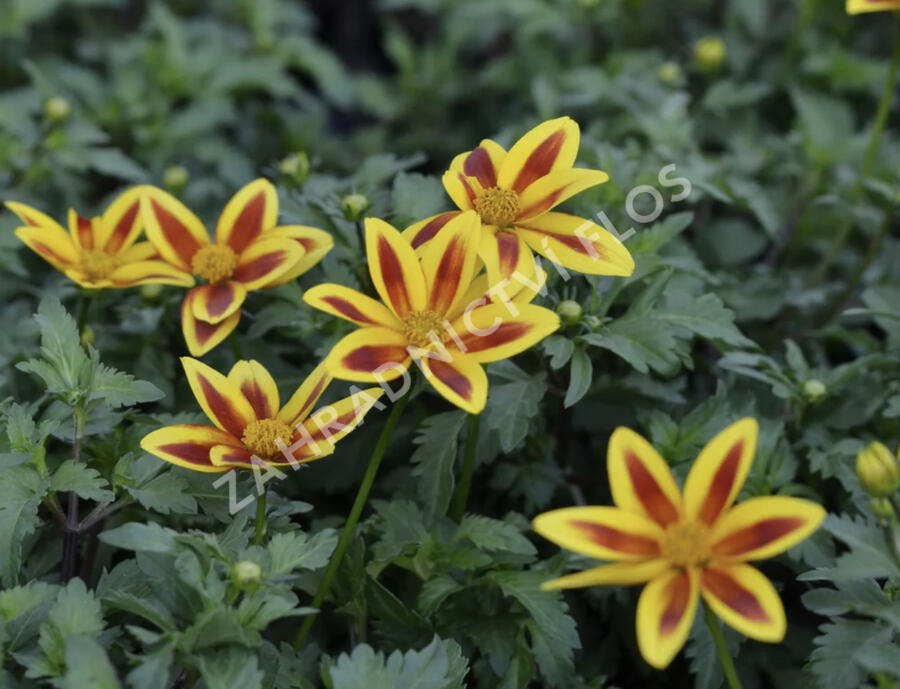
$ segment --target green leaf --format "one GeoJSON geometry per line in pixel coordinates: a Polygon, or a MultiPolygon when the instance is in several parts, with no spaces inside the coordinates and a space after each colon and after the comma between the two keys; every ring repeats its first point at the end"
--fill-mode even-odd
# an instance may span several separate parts
{"type": "Polygon", "coordinates": [[[454,538],[467,538],[479,549],[489,552],[507,552],[519,555],[532,556],[536,555],[536,550],[532,543],[525,537],[517,527],[512,524],[479,515],[465,515],[461,522],[454,538]]]}
{"type": "Polygon", "coordinates": [[[440,180],[434,177],[427,177],[421,174],[401,172],[395,177],[392,193],[392,204],[395,224],[399,227],[404,227],[418,220],[438,213],[445,209],[445,192],[440,180]]]}
{"type": "Polygon", "coordinates": [[[54,675],[61,675],[66,667],[67,645],[71,637],[80,636],[97,637],[104,628],[100,604],[86,588],[81,579],[75,578],[70,581],[67,586],[58,593],[55,603],[50,609],[46,621],[40,626],[39,645],[47,662],[47,666],[54,675]]]}
{"type": "Polygon", "coordinates": [[[0,579],[5,586],[13,586],[17,581],[21,566],[23,541],[40,523],[38,508],[47,490],[47,482],[32,465],[23,465],[0,471],[0,579]]]}
{"type": "Polygon", "coordinates": [[[418,428],[414,443],[418,446],[410,459],[414,467],[412,474],[418,478],[417,487],[417,494],[422,507],[426,525],[431,527],[437,519],[446,515],[454,490],[455,482],[454,469],[457,457],[458,436],[466,420],[466,413],[461,411],[452,411],[438,414],[425,419],[418,428]]]}
{"type": "Polygon", "coordinates": [[[149,178],[149,173],[120,150],[112,148],[91,148],[87,154],[87,163],[91,168],[104,175],[132,182],[146,182],[149,178]]]}
{"type": "Polygon", "coordinates": [[[260,689],[262,685],[263,673],[259,668],[256,653],[237,647],[231,647],[226,649],[201,654],[196,657],[197,666],[207,689],[260,689]]]}
{"type": "Polygon", "coordinates": [[[436,635],[431,643],[420,651],[394,652],[386,659],[366,644],[359,644],[350,655],[341,654],[329,672],[333,689],[463,689],[468,671],[467,662],[462,656],[460,647],[453,640],[442,640],[436,635]]]}
{"type": "Polygon", "coordinates": [[[111,664],[106,652],[100,644],[95,640],[86,636],[79,635],[70,637],[67,641],[65,654],[66,672],[60,684],[60,689],[119,689],[121,685],[111,664]]]}
{"type": "Polygon", "coordinates": [[[176,547],[175,532],[152,522],[145,524],[132,522],[104,532],[99,535],[99,539],[105,543],[122,549],[140,552],[156,552],[161,553],[170,552],[176,547]]]}
{"type": "Polygon", "coordinates": [[[567,408],[571,407],[583,398],[590,388],[592,380],[592,364],[588,355],[585,350],[579,347],[574,350],[571,357],[570,380],[564,401],[564,406],[567,408]]]}
{"type": "Polygon", "coordinates": [[[267,547],[270,560],[270,575],[276,576],[289,574],[298,569],[314,570],[324,567],[328,562],[337,542],[337,532],[332,529],[325,529],[310,537],[306,534],[298,531],[277,534],[273,536],[267,547]]]}
{"type": "Polygon", "coordinates": [[[813,639],[817,647],[810,656],[812,672],[818,680],[822,689],[858,689],[869,674],[860,661],[863,657],[868,646],[881,646],[891,639],[891,629],[881,623],[865,620],[849,620],[838,618],[833,623],[825,624],[820,628],[823,634],[813,639]]]}
{"type": "Polygon", "coordinates": [[[491,385],[486,409],[483,416],[490,429],[497,432],[502,450],[507,453],[511,452],[522,443],[532,427],[532,422],[540,410],[540,404],[546,393],[546,374],[529,375],[509,362],[502,362],[502,365],[492,365],[490,372],[501,374],[508,382],[491,385]]]}
{"type": "Polygon", "coordinates": [[[80,339],[75,321],[68,313],[56,297],[46,297],[41,302],[35,317],[41,333],[41,348],[44,360],[32,359],[16,365],[20,370],[33,373],[42,378],[48,391],[55,394],[69,394],[79,389],[83,373],[90,361],[81,346],[80,339]]]}
{"type": "MultiPolygon", "coordinates": [[[[146,381],[136,379],[132,376],[96,362],[90,386],[88,400],[101,400],[112,409],[121,406],[131,406],[136,404],[160,400],[165,394],[154,385],[146,381]]],[[[96,359],[95,349],[92,353],[96,359]]]]}
{"type": "Polygon", "coordinates": [[[168,470],[137,486],[125,486],[128,493],[143,506],[148,509],[161,514],[195,514],[197,510],[197,503],[194,497],[188,493],[189,485],[183,478],[172,471],[168,470]]]}
{"type": "Polygon", "coordinates": [[[54,492],[74,492],[84,499],[100,502],[110,502],[114,500],[114,493],[104,488],[109,484],[96,470],[82,463],[77,463],[72,460],[67,460],[55,471],[50,481],[50,490],[54,492]]]}

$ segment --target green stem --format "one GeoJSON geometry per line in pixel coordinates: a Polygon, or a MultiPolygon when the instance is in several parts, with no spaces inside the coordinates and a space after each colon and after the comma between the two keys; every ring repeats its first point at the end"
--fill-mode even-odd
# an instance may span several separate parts
{"type": "Polygon", "coordinates": [[[266,503],[267,501],[267,488],[264,486],[261,494],[257,496],[257,504],[254,535],[253,542],[254,545],[261,545],[267,530],[266,503]]]}
{"type": "MultiPolygon", "coordinates": [[[[64,583],[69,581],[74,574],[75,570],[78,540],[79,510],[79,499],[77,493],[73,491],[69,493],[66,518],[66,529],[63,536],[63,545],[61,578],[64,583]]],[[[81,450],[84,432],[85,419],[81,409],[77,408],[74,410],[75,422],[75,427],[73,451],[73,462],[77,464],[81,461],[81,450]]]]}
{"type": "Polygon", "coordinates": [[[474,472],[475,458],[480,421],[480,414],[470,414],[468,420],[468,426],[462,470],[458,487],[454,497],[451,509],[451,517],[457,522],[461,520],[464,514],[474,472]]]}
{"type": "Polygon", "coordinates": [[[727,683],[731,689],[742,689],[740,681],[737,675],[733,661],[727,648],[722,630],[718,620],[710,608],[704,604],[704,612],[705,620],[713,639],[718,657],[722,667],[727,683]]]}
{"type": "MultiPolygon", "coordinates": [[[[893,52],[887,78],[875,118],[857,182],[854,189],[852,202],[859,201],[863,188],[862,183],[869,175],[877,153],[882,134],[887,123],[894,87],[900,67],[900,21],[897,22],[893,40],[893,52]]],[[[828,253],[824,256],[813,277],[813,285],[819,285],[841,252],[853,228],[852,217],[842,225],[837,236],[828,253]]]]}
{"type": "Polygon", "coordinates": [[[89,312],[93,299],[93,294],[85,291],[82,294],[79,301],[79,308],[77,318],[77,331],[80,339],[83,336],[85,329],[89,312]]]}
{"type": "MultiPolygon", "coordinates": [[[[373,484],[379,467],[390,439],[410,396],[409,391],[396,402],[379,436],[369,461],[366,471],[330,562],[312,602],[311,607],[320,609],[352,538],[373,484]]],[[[304,621],[294,640],[293,645],[295,649],[301,649],[318,615],[318,611],[305,617],[304,621]]]]}

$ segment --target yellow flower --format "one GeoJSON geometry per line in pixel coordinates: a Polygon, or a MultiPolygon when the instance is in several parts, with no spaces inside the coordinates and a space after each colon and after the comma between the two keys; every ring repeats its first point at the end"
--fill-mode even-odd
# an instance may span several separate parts
{"type": "Polygon", "coordinates": [[[382,388],[371,388],[309,414],[331,379],[324,365],[319,365],[305,380],[282,408],[276,383],[267,370],[255,360],[238,361],[226,376],[195,359],[184,356],[181,360],[191,388],[200,406],[214,426],[187,424],[168,426],[152,432],[141,440],[141,448],[165,461],[196,471],[222,473],[234,468],[251,468],[254,457],[269,464],[280,466],[287,464],[308,462],[332,454],[336,442],[355,428],[383,392],[382,388]],[[283,446],[293,460],[285,458],[283,446]]]}
{"type": "Polygon", "coordinates": [[[900,462],[883,443],[875,442],[859,451],[856,461],[856,472],[862,486],[866,492],[875,497],[884,497],[890,495],[900,487],[900,462]]]}
{"type": "Polygon", "coordinates": [[[847,0],[846,11],[850,14],[855,14],[868,12],[896,10],[900,10],[900,0],[847,0]]]}
{"type": "Polygon", "coordinates": [[[567,116],[539,124],[515,143],[508,152],[496,142],[486,139],[474,150],[457,155],[443,177],[444,188],[460,210],[438,214],[413,225],[403,233],[417,251],[462,211],[475,210],[481,218],[482,228],[478,254],[485,264],[490,282],[493,286],[517,271],[524,276],[532,276],[534,268],[532,250],[570,270],[597,275],[629,276],[635,268],[630,252],[610,233],[592,221],[551,209],[579,192],[607,181],[608,175],[601,171],[573,167],[579,146],[580,134],[578,124],[567,116]]]}
{"type": "Polygon", "coordinates": [[[332,349],[325,362],[333,376],[346,380],[385,383],[404,375],[414,358],[431,385],[450,402],[471,413],[480,413],[486,402],[488,381],[481,364],[510,357],[532,346],[559,327],[559,319],[552,311],[528,303],[534,293],[523,290],[512,299],[491,304],[484,296],[488,282],[472,279],[477,268],[479,221],[475,212],[464,212],[449,222],[423,252],[419,262],[412,246],[389,224],[370,217],[365,223],[368,264],[373,283],[383,303],[338,284],[319,284],[306,292],[303,299],[313,307],[357,324],[360,328],[341,339],[332,349]]]}
{"type": "Polygon", "coordinates": [[[69,231],[45,214],[24,204],[9,201],[5,205],[26,225],[15,230],[16,236],[58,270],[83,287],[95,289],[106,288],[122,288],[151,283],[191,286],[194,281],[162,260],[149,242],[136,242],[142,231],[141,219],[139,215],[140,188],[134,188],[120,195],[100,217],[83,218],[73,210],[69,211],[69,231]]]}
{"type": "Polygon", "coordinates": [[[224,340],[237,326],[241,317],[241,305],[250,291],[278,286],[294,279],[315,265],[333,246],[332,236],[321,230],[304,226],[277,226],[278,201],[275,187],[265,179],[258,179],[239,190],[226,205],[217,223],[214,243],[203,224],[187,207],[165,191],[149,186],[139,188],[142,196],[141,209],[148,238],[163,258],[173,266],[193,285],[192,273],[207,282],[190,290],[183,301],[181,313],[182,329],[190,353],[196,357],[207,353],[224,340]]]}
{"type": "Polygon", "coordinates": [[[779,642],[786,632],[785,613],[780,598],[767,577],[746,562],[767,558],[788,549],[814,532],[826,515],[822,507],[812,502],[785,496],[756,497],[734,506],[752,464],[759,429],[755,420],[747,417],[724,429],[703,448],[680,491],[665,461],[644,438],[626,428],[618,427],[609,440],[608,472],[614,507],[579,507],[562,509],[539,515],[534,521],[534,530],[558,545],[591,557],[615,562],[548,582],[544,587],[554,589],[610,584],[646,584],[637,605],[636,626],[639,649],[648,663],[657,668],[666,668],[685,642],[701,595],[712,611],[741,633],[760,641],[779,642]]]}

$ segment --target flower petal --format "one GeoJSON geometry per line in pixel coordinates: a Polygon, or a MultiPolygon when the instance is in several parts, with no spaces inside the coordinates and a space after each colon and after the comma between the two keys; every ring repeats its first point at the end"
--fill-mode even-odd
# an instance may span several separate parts
{"type": "Polygon", "coordinates": [[[381,387],[376,387],[363,390],[319,409],[314,412],[298,426],[295,441],[287,450],[297,461],[310,461],[333,453],[335,444],[362,423],[364,418],[385,391],[381,387]]]}
{"type": "Polygon", "coordinates": [[[240,441],[225,431],[205,425],[185,424],[164,427],[150,433],[141,440],[140,445],[143,450],[175,465],[202,472],[220,472],[224,470],[213,465],[210,459],[210,451],[214,446],[241,447],[240,441]]]}
{"type": "Polygon", "coordinates": [[[699,520],[708,525],[713,525],[720,515],[731,506],[742,488],[754,458],[758,432],[758,425],[755,419],[749,417],[740,420],[724,429],[705,446],[694,463],[685,482],[684,495],[684,506],[688,518],[699,520]]]}
{"type": "Polygon", "coordinates": [[[213,324],[197,319],[193,314],[192,302],[194,296],[191,290],[185,297],[182,303],[181,314],[182,331],[189,351],[193,356],[201,356],[210,351],[227,338],[229,334],[235,330],[241,318],[241,310],[237,311],[219,323],[213,324]]]}
{"type": "Polygon", "coordinates": [[[730,509],[716,521],[712,534],[713,552],[716,556],[738,558],[742,560],[756,560],[771,557],[788,549],[811,535],[824,520],[826,513],[821,506],[811,501],[785,496],[768,496],[750,499],[730,509]]]}
{"type": "Polygon", "coordinates": [[[322,259],[334,246],[333,237],[325,231],[311,227],[296,225],[280,226],[266,232],[266,237],[284,237],[298,242],[304,250],[304,255],[293,267],[267,285],[272,287],[291,282],[318,264],[322,259]]]}
{"type": "Polygon", "coordinates": [[[244,468],[251,469],[253,465],[252,457],[252,453],[243,446],[237,447],[226,445],[216,445],[211,448],[209,454],[211,464],[216,467],[221,471],[225,471],[232,468],[244,468]]]}
{"type": "Polygon", "coordinates": [[[94,220],[81,216],[73,209],[69,209],[68,216],[69,231],[74,245],[81,250],[91,250],[95,248],[94,233],[94,220]]]}
{"type": "Polygon", "coordinates": [[[276,189],[268,180],[260,178],[244,186],[228,201],[220,216],[215,229],[216,243],[229,245],[238,256],[257,239],[264,231],[275,227],[278,215],[278,199],[276,189]]]}
{"type": "Polygon", "coordinates": [[[505,189],[521,192],[536,180],[556,170],[571,168],[576,159],[580,137],[579,125],[569,117],[563,117],[546,121],[529,131],[514,144],[503,161],[498,174],[498,186],[505,189]]]}
{"type": "Polygon", "coordinates": [[[451,361],[446,361],[440,358],[420,357],[417,362],[429,383],[446,399],[458,407],[472,414],[479,414],[486,404],[488,385],[487,375],[477,360],[456,350],[448,350],[451,354],[451,361]]]}
{"type": "Polygon", "coordinates": [[[407,349],[407,342],[403,335],[395,330],[379,326],[361,328],[345,336],[333,346],[326,360],[329,371],[336,378],[364,382],[378,383],[392,380],[402,375],[408,369],[411,359],[407,349]]]}
{"type": "Polygon", "coordinates": [[[97,246],[107,253],[115,255],[133,245],[143,230],[143,224],[140,215],[140,200],[144,192],[142,187],[134,187],[119,195],[106,210],[102,215],[98,224],[97,246]]]}
{"type": "Polygon", "coordinates": [[[516,233],[525,240],[532,249],[552,261],[572,270],[587,274],[621,276],[630,276],[634,270],[634,260],[627,248],[614,236],[602,227],[588,220],[564,213],[549,212],[530,220],[517,222],[515,226],[516,233]]]}
{"type": "Polygon", "coordinates": [[[461,162],[461,169],[464,174],[471,177],[475,177],[483,188],[497,187],[498,181],[498,173],[507,154],[505,149],[497,143],[489,139],[483,139],[477,148],[463,155],[461,162]]]}
{"type": "Polygon", "coordinates": [[[52,218],[40,211],[25,204],[11,201],[7,201],[4,205],[12,212],[27,226],[46,227],[55,229],[66,234],[65,228],[52,218]]]}
{"type": "Polygon", "coordinates": [[[145,260],[126,263],[120,265],[107,276],[112,286],[121,288],[144,284],[165,284],[191,288],[194,284],[194,280],[191,275],[180,270],[161,260],[145,260]]]}
{"type": "Polygon", "coordinates": [[[421,269],[424,276],[428,297],[427,308],[442,315],[451,310],[473,279],[477,263],[481,222],[479,216],[473,212],[465,212],[449,222],[442,231],[430,242],[421,254],[421,269]]]}
{"type": "Polygon", "coordinates": [[[248,247],[240,256],[237,267],[232,275],[232,279],[242,283],[248,292],[270,286],[284,274],[295,267],[297,263],[303,258],[304,250],[302,246],[294,240],[282,237],[271,237],[265,235],[248,247]]]}
{"type": "Polygon", "coordinates": [[[681,496],[677,485],[666,462],[645,439],[630,429],[619,426],[610,437],[607,456],[608,474],[612,496],[616,506],[633,513],[645,515],[664,527],[677,521],[681,511],[681,496]]]}
{"type": "Polygon", "coordinates": [[[605,183],[609,179],[608,174],[602,171],[580,168],[571,168],[555,172],[533,183],[521,195],[519,201],[519,212],[516,221],[530,219],[545,213],[569,198],[591,187],[605,183]]]}
{"type": "Polygon", "coordinates": [[[900,10],[900,0],[847,0],[846,11],[850,14],[856,14],[866,12],[900,10]]]}
{"type": "Polygon", "coordinates": [[[252,406],[236,384],[217,371],[197,360],[189,357],[181,357],[181,361],[194,396],[209,419],[218,427],[239,438],[247,425],[257,419],[252,406]]]}
{"type": "Polygon", "coordinates": [[[506,230],[498,230],[491,225],[482,230],[479,255],[485,263],[489,285],[499,285],[504,279],[510,279],[516,272],[530,279],[534,273],[534,256],[525,241],[517,232],[506,230]]]}
{"type": "Polygon", "coordinates": [[[390,309],[372,298],[353,289],[333,283],[323,283],[315,286],[305,292],[302,298],[305,302],[315,308],[343,319],[363,326],[378,325],[384,325],[398,330],[403,326],[390,309]]]}
{"type": "MultiPolygon", "coordinates": [[[[120,251],[116,258],[121,262],[126,263],[155,259],[161,259],[159,253],[153,245],[148,241],[140,241],[120,251]]],[[[182,275],[188,276],[191,282],[192,287],[194,283],[193,277],[190,273],[179,271],[182,275]]]]}
{"type": "Polygon", "coordinates": [[[682,571],[674,570],[655,578],[644,587],[638,602],[636,616],[636,625],[638,645],[642,655],[649,665],[661,670],[668,666],[685,643],[695,616],[699,597],[699,588],[696,572],[692,570],[682,571]]]}
{"type": "Polygon", "coordinates": [[[463,153],[456,156],[451,163],[450,168],[442,175],[442,183],[447,193],[460,210],[466,211],[474,209],[474,200],[481,191],[481,186],[476,178],[468,176],[462,169],[462,163],[467,154],[463,153]]]}
{"type": "Polygon", "coordinates": [[[541,514],[533,520],[534,531],[563,548],[601,560],[641,560],[658,557],[661,552],[660,539],[664,536],[661,527],[651,520],[615,507],[590,506],[564,508],[541,514]]]}
{"type": "Polygon", "coordinates": [[[540,586],[544,590],[554,590],[606,585],[631,585],[644,583],[659,576],[667,571],[671,566],[667,561],[660,559],[618,562],[593,568],[561,577],[544,583],[540,586]]]}
{"type": "Polygon", "coordinates": [[[403,238],[406,239],[417,252],[443,228],[454,218],[460,215],[460,211],[451,211],[432,216],[407,227],[402,233],[403,238]]]}
{"type": "Polygon", "coordinates": [[[240,391],[252,407],[257,419],[275,419],[280,407],[280,400],[277,385],[270,373],[258,362],[254,360],[242,360],[235,363],[227,376],[228,381],[240,391]]]}
{"type": "Polygon", "coordinates": [[[366,218],[365,223],[366,244],[368,264],[373,283],[383,302],[401,319],[413,311],[424,310],[426,302],[426,293],[425,279],[414,250],[395,228],[383,221],[375,218],[366,218]]]}
{"type": "Polygon", "coordinates": [[[313,406],[323,393],[332,379],[325,362],[322,362],[308,375],[277,415],[277,419],[293,427],[301,420],[306,418],[313,406]]]}
{"type": "Polygon", "coordinates": [[[703,598],[717,616],[739,632],[751,638],[761,641],[776,643],[783,639],[786,631],[786,619],[782,602],[768,578],[752,566],[745,564],[735,564],[730,566],[714,565],[702,571],[700,581],[703,598]]]}
{"type": "Polygon", "coordinates": [[[31,226],[18,228],[15,232],[16,236],[27,246],[38,254],[58,270],[63,270],[78,263],[80,256],[68,234],[60,228],[49,225],[44,226],[31,226]]]}
{"type": "Polygon", "coordinates": [[[243,284],[234,280],[221,284],[196,286],[191,291],[191,308],[193,316],[197,319],[212,324],[218,323],[228,318],[240,309],[247,295],[247,291],[243,284]]]}
{"type": "Polygon", "coordinates": [[[477,308],[458,318],[452,324],[452,328],[458,335],[461,342],[460,349],[477,362],[486,363],[511,357],[529,348],[559,328],[560,324],[559,317],[548,309],[530,304],[492,303],[477,308]]]}
{"type": "Polygon", "coordinates": [[[209,235],[200,220],[183,204],[173,196],[158,188],[144,185],[141,200],[141,215],[147,237],[166,261],[185,271],[192,272],[191,261],[197,250],[211,243],[209,235]]]}

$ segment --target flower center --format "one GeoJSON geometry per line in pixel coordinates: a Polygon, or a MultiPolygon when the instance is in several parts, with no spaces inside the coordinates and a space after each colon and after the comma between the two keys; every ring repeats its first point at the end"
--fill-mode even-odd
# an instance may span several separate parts
{"type": "Polygon", "coordinates": [[[445,342],[449,336],[442,324],[442,319],[435,311],[425,310],[411,313],[405,318],[403,324],[404,328],[403,333],[408,343],[417,347],[424,348],[433,343],[433,338],[428,334],[432,333],[439,342],[445,342]]]}
{"type": "Polygon", "coordinates": [[[292,431],[291,427],[280,421],[272,419],[255,420],[245,427],[241,439],[245,447],[255,455],[263,459],[267,459],[277,456],[281,449],[278,443],[279,438],[285,446],[290,446],[292,437],[292,431]]]}
{"type": "Polygon", "coordinates": [[[80,267],[90,280],[99,280],[106,277],[115,270],[118,265],[117,259],[111,255],[101,251],[90,250],[83,252],[81,256],[80,267]]]}
{"type": "Polygon", "coordinates": [[[212,284],[218,283],[231,277],[237,265],[237,255],[228,245],[211,244],[200,249],[194,254],[191,264],[192,272],[212,284]]]}
{"type": "Polygon", "coordinates": [[[497,226],[503,228],[511,225],[518,215],[519,209],[519,201],[518,196],[515,192],[495,187],[491,187],[483,190],[474,200],[475,209],[481,217],[484,224],[497,226]]]}
{"type": "Polygon", "coordinates": [[[667,528],[662,543],[662,556],[678,568],[703,566],[712,558],[710,539],[710,530],[705,524],[694,522],[679,522],[667,528]]]}

